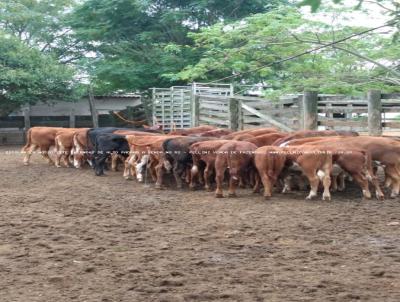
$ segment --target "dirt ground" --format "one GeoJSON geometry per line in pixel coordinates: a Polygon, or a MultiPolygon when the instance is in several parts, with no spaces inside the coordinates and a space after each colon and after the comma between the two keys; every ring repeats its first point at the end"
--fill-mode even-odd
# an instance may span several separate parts
{"type": "Polygon", "coordinates": [[[333,196],[333,201],[305,201],[306,192],[285,195],[277,194],[269,202],[247,190],[240,190],[238,198],[215,199],[212,193],[201,191],[156,190],[152,187],[123,179],[120,172],[108,172],[106,177],[96,177],[91,169],[56,168],[47,165],[39,155],[34,155],[31,167],[22,166],[22,154],[6,154],[6,148],[2,147],[0,153],[0,301],[58,301],[312,301],[400,301],[400,224],[400,200],[387,200],[383,203],[376,200],[363,201],[357,187],[333,196]]]}

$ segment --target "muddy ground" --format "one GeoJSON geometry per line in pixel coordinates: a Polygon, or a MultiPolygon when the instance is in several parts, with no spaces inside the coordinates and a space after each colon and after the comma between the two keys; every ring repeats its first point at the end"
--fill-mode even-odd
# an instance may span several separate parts
{"type": "Polygon", "coordinates": [[[120,172],[108,172],[106,177],[95,177],[91,169],[80,170],[50,167],[38,155],[34,155],[31,166],[23,167],[21,154],[6,154],[4,146],[0,151],[0,301],[223,301],[400,301],[400,224],[400,200],[388,200],[382,203],[376,200],[363,201],[357,187],[333,196],[335,201],[304,201],[305,193],[284,195],[278,194],[268,202],[246,190],[240,190],[238,198],[215,199],[212,193],[201,191],[156,190],[152,187],[123,179],[120,172]]]}

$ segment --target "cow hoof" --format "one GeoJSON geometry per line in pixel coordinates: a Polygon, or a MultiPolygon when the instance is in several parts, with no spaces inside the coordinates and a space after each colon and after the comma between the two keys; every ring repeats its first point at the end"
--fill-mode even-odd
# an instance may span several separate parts
{"type": "Polygon", "coordinates": [[[160,185],[155,185],[155,189],[160,190],[162,190],[162,186],[160,185]]]}
{"type": "Polygon", "coordinates": [[[237,197],[236,193],[228,193],[228,197],[235,198],[233,197],[237,197]]]}
{"type": "Polygon", "coordinates": [[[223,198],[224,197],[222,193],[216,193],[215,196],[217,198],[223,198]]]}
{"type": "Polygon", "coordinates": [[[205,188],[207,192],[212,192],[213,191],[212,188],[205,188]]]}
{"type": "Polygon", "coordinates": [[[390,198],[392,198],[393,199],[398,197],[398,194],[392,193],[391,192],[390,198]]]}
{"type": "Polygon", "coordinates": [[[252,191],[253,194],[257,194],[260,193],[260,190],[258,189],[252,191]]]}
{"type": "Polygon", "coordinates": [[[29,166],[29,163],[25,162],[24,163],[23,162],[24,166],[29,166]]]}
{"type": "Polygon", "coordinates": [[[331,201],[331,196],[323,196],[322,199],[323,201],[328,200],[326,201],[331,201]]]}
{"type": "Polygon", "coordinates": [[[376,193],[376,198],[381,201],[384,201],[385,200],[385,196],[384,195],[377,192],[376,193]]]}

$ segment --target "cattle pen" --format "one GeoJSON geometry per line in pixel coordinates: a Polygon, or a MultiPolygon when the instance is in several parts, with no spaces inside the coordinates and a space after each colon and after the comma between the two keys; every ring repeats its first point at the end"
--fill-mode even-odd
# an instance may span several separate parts
{"type": "Polygon", "coordinates": [[[17,287],[15,291],[5,290],[2,295],[8,302],[19,298],[25,301],[150,301],[255,301],[267,296],[269,300],[294,301],[300,296],[316,301],[396,301],[400,299],[400,285],[398,277],[400,258],[397,221],[400,216],[399,200],[375,201],[361,201],[356,187],[337,193],[333,202],[305,201],[302,193],[278,194],[267,202],[247,190],[239,190],[239,198],[216,200],[211,192],[159,190],[133,182],[125,182],[118,172],[108,172],[106,177],[95,177],[90,169],[81,170],[51,167],[35,156],[30,167],[22,166],[21,157],[5,153],[20,149],[0,147],[0,155],[2,175],[0,214],[1,223],[0,266],[7,277],[0,280],[0,288],[17,287]]]}
{"type": "MultiPolygon", "coordinates": [[[[0,243],[0,267],[8,276],[0,281],[0,288],[17,287],[14,291],[3,290],[6,301],[263,301],[298,301],[300,297],[315,301],[398,301],[400,297],[398,274],[400,267],[399,219],[400,215],[399,197],[390,198],[385,189],[386,200],[364,199],[358,186],[347,180],[345,190],[337,190],[332,195],[332,201],[317,199],[305,200],[305,190],[300,187],[285,193],[276,190],[267,200],[249,187],[236,189],[237,195],[216,199],[216,193],[185,186],[178,190],[175,176],[165,170],[162,187],[155,184],[150,172],[145,174],[142,182],[123,179],[122,171],[108,171],[99,178],[89,166],[79,169],[50,165],[35,154],[30,165],[26,167],[22,161],[21,146],[0,146],[2,178],[0,212],[0,234],[3,239],[0,243]],[[379,281],[381,291],[374,289],[379,281]]],[[[328,127],[336,129],[364,129],[369,123],[379,136],[388,127],[397,127],[396,123],[390,123],[381,112],[397,113],[398,95],[369,93],[365,101],[311,92],[283,97],[278,102],[266,102],[254,97],[232,95],[225,89],[225,94],[199,92],[188,96],[174,87],[174,104],[168,103],[168,92],[164,91],[158,102],[173,110],[164,110],[165,118],[155,117],[155,123],[162,123],[167,133],[149,133],[145,138],[167,139],[171,131],[189,131],[194,126],[207,124],[217,126],[220,133],[230,133],[235,130],[260,131],[271,125],[284,137],[298,129],[328,127]],[[372,120],[362,116],[375,109],[378,101],[379,110],[372,120]],[[186,102],[183,108],[179,101],[181,95],[186,102]]],[[[378,170],[379,183],[383,184],[385,174],[378,170]]]]}

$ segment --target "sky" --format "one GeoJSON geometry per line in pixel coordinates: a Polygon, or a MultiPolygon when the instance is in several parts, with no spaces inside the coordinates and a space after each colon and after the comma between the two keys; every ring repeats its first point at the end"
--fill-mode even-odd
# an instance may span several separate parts
{"type": "MultiPolygon", "coordinates": [[[[337,13],[322,13],[320,12],[312,13],[311,8],[307,6],[301,8],[302,13],[308,18],[315,20],[329,22],[335,22],[338,24],[354,26],[373,27],[379,26],[390,20],[390,17],[385,9],[376,4],[374,0],[364,0],[360,9],[354,9],[357,5],[359,1],[351,0],[344,0],[339,4],[335,5],[332,0],[331,2],[324,1],[324,3],[329,3],[330,7],[342,9],[343,12],[338,15],[337,13]]],[[[383,0],[382,4],[387,7],[391,8],[390,2],[385,3],[383,0]]]]}

